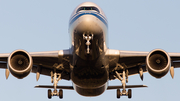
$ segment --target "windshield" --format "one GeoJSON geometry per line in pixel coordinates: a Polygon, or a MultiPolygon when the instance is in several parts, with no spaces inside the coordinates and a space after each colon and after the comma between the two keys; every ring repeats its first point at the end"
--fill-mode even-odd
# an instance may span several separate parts
{"type": "Polygon", "coordinates": [[[82,10],[94,10],[98,12],[100,11],[95,7],[81,7],[76,11],[78,12],[82,10]]]}

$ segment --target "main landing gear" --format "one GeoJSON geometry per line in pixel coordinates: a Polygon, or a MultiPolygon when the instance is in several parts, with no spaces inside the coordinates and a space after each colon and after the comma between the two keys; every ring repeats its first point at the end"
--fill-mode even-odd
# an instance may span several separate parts
{"type": "Polygon", "coordinates": [[[121,91],[123,92],[121,93],[120,89],[117,89],[117,97],[119,100],[120,96],[124,96],[122,95],[127,96],[129,97],[127,98],[131,98],[132,96],[132,90],[130,89],[129,88],[127,93],[125,89],[125,92],[121,91]]]}
{"type": "Polygon", "coordinates": [[[51,99],[53,95],[54,96],[59,96],[60,99],[64,98],[63,97],[63,90],[60,89],[58,93],[56,89],[56,92],[55,89],[52,93],[51,89],[48,89],[48,98],[51,99]]]}
{"type": "Polygon", "coordinates": [[[51,82],[55,84],[52,85],[54,86],[54,90],[52,92],[51,89],[48,89],[48,98],[51,99],[53,95],[54,96],[59,96],[60,99],[64,98],[63,97],[63,91],[61,88],[58,93],[57,88],[58,81],[62,80],[61,79],[61,74],[57,74],[55,71],[55,73],[51,72],[51,82]],[[57,76],[58,76],[58,77],[57,78],[57,76]]]}
{"type": "Polygon", "coordinates": [[[132,90],[130,89],[129,88],[127,92],[126,89],[126,82],[128,82],[128,73],[127,69],[126,72],[124,68],[123,73],[118,73],[117,71],[115,72],[118,79],[121,81],[123,89],[121,93],[120,89],[117,89],[117,98],[120,98],[120,96],[128,96],[128,98],[131,98],[132,96],[132,90]],[[121,76],[122,76],[122,77],[121,78],[121,76]]]}

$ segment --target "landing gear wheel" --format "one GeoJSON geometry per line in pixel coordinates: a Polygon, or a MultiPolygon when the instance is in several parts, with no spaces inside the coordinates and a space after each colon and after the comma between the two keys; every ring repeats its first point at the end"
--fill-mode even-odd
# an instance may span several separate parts
{"type": "Polygon", "coordinates": [[[117,89],[117,97],[119,100],[120,96],[120,89],[117,89]]]}
{"type": "Polygon", "coordinates": [[[130,99],[132,96],[132,90],[130,89],[128,89],[128,98],[130,99]]]}
{"type": "Polygon", "coordinates": [[[48,98],[51,99],[52,98],[52,94],[51,96],[52,92],[51,89],[48,89],[48,98]]]}
{"type": "Polygon", "coordinates": [[[59,98],[62,99],[63,97],[63,90],[60,89],[59,92],[59,98]]]}

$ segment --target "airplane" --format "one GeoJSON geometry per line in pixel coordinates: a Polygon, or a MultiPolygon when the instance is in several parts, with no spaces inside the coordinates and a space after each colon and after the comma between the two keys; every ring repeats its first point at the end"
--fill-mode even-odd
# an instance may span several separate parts
{"type": "Polygon", "coordinates": [[[101,8],[97,5],[91,2],[86,2],[81,4],[75,9],[70,18],[69,25],[69,33],[71,37],[71,45],[70,49],[54,51],[42,52],[28,52],[24,50],[16,50],[11,53],[0,54],[0,67],[6,69],[6,78],[8,78],[10,73],[18,79],[22,79],[27,76],[31,72],[36,74],[36,78],[38,82],[40,75],[46,75],[51,77],[52,86],[46,85],[39,85],[35,88],[49,88],[48,92],[48,96],[49,100],[53,96],[59,96],[62,100],[63,96],[63,89],[74,90],[79,94],[83,96],[91,97],[100,95],[106,90],[110,90],[114,89],[117,90],[117,98],[120,98],[120,96],[128,96],[128,98],[132,98],[132,90],[126,88],[148,87],[145,85],[125,85],[128,81],[128,77],[134,75],[138,74],[143,81],[143,73],[147,72],[156,78],[160,78],[166,75],[169,70],[173,78],[174,76],[174,68],[180,67],[179,59],[180,61],[180,53],[168,53],[161,49],[155,49],[150,52],[128,51],[123,51],[119,50],[109,49],[107,45],[107,40],[108,22],[106,17],[104,13],[101,8]],[[73,82],[73,86],[59,86],[56,84],[62,79],[66,80],[70,80],[73,82]],[[108,81],[118,79],[122,82],[122,86],[112,86],[108,85],[108,81]]]}

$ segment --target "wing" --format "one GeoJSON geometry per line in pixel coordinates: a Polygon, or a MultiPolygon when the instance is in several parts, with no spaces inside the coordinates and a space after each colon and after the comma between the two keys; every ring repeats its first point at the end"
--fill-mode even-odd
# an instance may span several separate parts
{"type": "MultiPolygon", "coordinates": [[[[126,88],[134,88],[147,87],[146,85],[126,85],[126,88]]],[[[122,86],[108,86],[107,90],[122,89],[124,87],[122,86]]]]}
{"type": "MultiPolygon", "coordinates": [[[[109,60],[108,62],[109,64],[110,78],[108,79],[112,80],[117,78],[115,72],[115,71],[119,71],[117,72],[122,73],[123,69],[122,70],[123,66],[127,71],[128,69],[128,76],[134,75],[136,74],[140,74],[140,72],[147,72],[146,63],[146,58],[149,54],[149,57],[151,54],[155,54],[156,53],[157,49],[150,52],[131,51],[126,51],[116,50],[108,49],[106,53],[106,58],[107,56],[109,60]]],[[[180,67],[180,53],[167,53],[169,57],[170,57],[170,60],[171,66],[176,67],[174,68],[180,67]]],[[[166,53],[166,52],[160,49],[157,50],[159,51],[161,51],[166,53]]]]}
{"type": "MultiPolygon", "coordinates": [[[[53,51],[41,52],[31,52],[28,54],[32,57],[33,61],[33,64],[32,71],[30,72],[37,73],[37,72],[43,75],[51,76],[51,71],[54,71],[54,68],[56,68],[56,72],[58,72],[62,73],[61,75],[61,79],[70,80],[70,76],[69,74],[70,70],[69,61],[71,54],[70,55],[70,50],[68,49],[66,50],[53,51]]],[[[0,68],[6,69],[7,68],[7,64],[8,58],[10,54],[11,53],[6,53],[8,54],[0,54],[0,68]]]]}
{"type": "MultiPolygon", "coordinates": [[[[60,89],[73,90],[74,90],[73,86],[58,86],[55,88],[60,89]]],[[[43,85],[38,85],[34,87],[37,88],[49,88],[53,89],[54,87],[55,86],[43,85]]]]}

